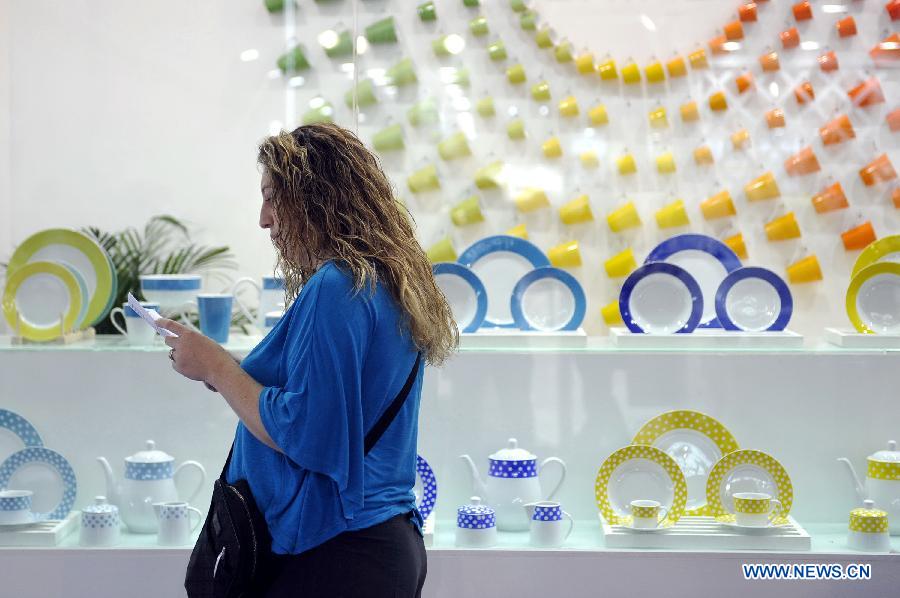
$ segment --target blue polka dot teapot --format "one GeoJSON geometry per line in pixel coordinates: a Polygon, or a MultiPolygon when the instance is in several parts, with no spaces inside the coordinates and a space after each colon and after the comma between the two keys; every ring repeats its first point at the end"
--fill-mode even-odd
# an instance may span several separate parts
{"type": "Polygon", "coordinates": [[[482,480],[475,463],[468,454],[460,457],[468,464],[473,482],[474,494],[481,496],[495,511],[497,529],[504,531],[526,531],[529,527],[529,520],[522,506],[526,504],[551,499],[558,491],[564,482],[566,474],[566,465],[561,459],[554,457],[547,458],[538,465],[537,457],[528,451],[519,447],[516,438],[509,438],[507,447],[489,456],[488,478],[486,482],[482,480]],[[542,492],[539,477],[547,465],[556,465],[560,471],[558,481],[550,492],[542,492]]]}
{"type": "Polygon", "coordinates": [[[132,533],[158,533],[158,523],[153,504],[161,502],[175,502],[180,500],[176,486],[176,478],[183,469],[195,468],[200,474],[196,487],[187,500],[191,503],[204,485],[206,478],[206,472],[202,465],[195,461],[185,461],[175,468],[173,456],[156,449],[155,442],[148,439],[145,449],[125,458],[125,475],[121,485],[117,484],[112,468],[105,457],[97,457],[104,470],[109,501],[118,507],[121,519],[132,533]]]}

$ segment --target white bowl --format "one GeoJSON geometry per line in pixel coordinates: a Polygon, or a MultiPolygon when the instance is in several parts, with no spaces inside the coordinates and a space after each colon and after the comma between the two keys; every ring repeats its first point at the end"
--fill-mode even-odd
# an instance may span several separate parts
{"type": "Polygon", "coordinates": [[[202,289],[202,277],[198,275],[180,275],[140,275],[141,291],[145,299],[149,302],[159,303],[161,312],[170,314],[177,311],[187,303],[195,299],[202,289]]]}

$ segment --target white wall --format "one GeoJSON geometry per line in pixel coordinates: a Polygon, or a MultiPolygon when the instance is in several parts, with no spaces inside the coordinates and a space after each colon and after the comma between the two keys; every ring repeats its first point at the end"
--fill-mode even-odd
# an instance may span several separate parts
{"type": "Polygon", "coordinates": [[[11,249],[11,236],[12,224],[10,218],[10,170],[9,166],[10,156],[10,82],[11,76],[9,56],[10,24],[10,0],[0,0],[0,262],[11,249]]]}

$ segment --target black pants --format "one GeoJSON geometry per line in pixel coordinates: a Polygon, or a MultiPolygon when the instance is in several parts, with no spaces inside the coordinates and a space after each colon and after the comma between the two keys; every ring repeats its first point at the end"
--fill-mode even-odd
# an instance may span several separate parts
{"type": "Polygon", "coordinates": [[[265,594],[267,598],[306,597],[350,598],[354,597],[375,598],[420,598],[427,571],[426,553],[422,536],[410,518],[410,514],[404,514],[366,529],[343,533],[317,547],[298,555],[277,555],[271,584],[265,594]]]}

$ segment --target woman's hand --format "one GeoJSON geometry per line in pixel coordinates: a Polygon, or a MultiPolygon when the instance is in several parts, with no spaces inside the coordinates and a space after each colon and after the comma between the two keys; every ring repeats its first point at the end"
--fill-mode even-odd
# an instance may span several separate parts
{"type": "Polygon", "coordinates": [[[173,369],[189,379],[204,382],[208,388],[214,389],[207,383],[216,371],[228,367],[236,367],[236,360],[217,343],[205,336],[177,322],[162,318],[156,321],[159,326],[176,333],[178,337],[165,337],[165,342],[171,349],[169,353],[173,369]]]}

